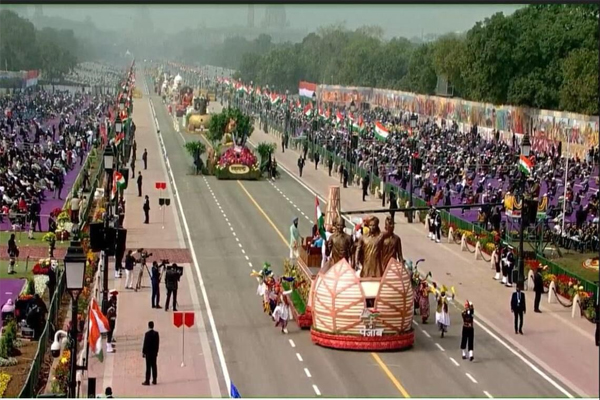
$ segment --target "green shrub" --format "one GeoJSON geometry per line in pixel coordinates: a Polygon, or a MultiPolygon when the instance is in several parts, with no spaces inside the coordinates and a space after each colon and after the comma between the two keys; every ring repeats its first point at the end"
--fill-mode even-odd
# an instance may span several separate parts
{"type": "Polygon", "coordinates": [[[0,358],[8,359],[13,353],[15,348],[15,342],[17,338],[17,329],[16,322],[13,320],[8,323],[4,329],[4,333],[0,339],[0,358]]]}
{"type": "Polygon", "coordinates": [[[27,294],[30,295],[35,295],[36,291],[35,290],[35,282],[33,278],[28,278],[27,281],[27,294]]]}

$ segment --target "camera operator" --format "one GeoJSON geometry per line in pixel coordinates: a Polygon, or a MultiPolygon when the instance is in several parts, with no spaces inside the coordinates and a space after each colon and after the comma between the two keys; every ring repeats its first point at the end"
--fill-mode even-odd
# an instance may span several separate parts
{"type": "Polygon", "coordinates": [[[136,260],[133,255],[137,253],[137,252],[138,251],[134,252],[132,250],[128,250],[127,254],[125,257],[125,265],[126,281],[125,285],[126,289],[133,289],[132,282],[133,272],[136,261],[136,260]]]}
{"type": "Polygon", "coordinates": [[[173,297],[173,311],[177,311],[177,297],[178,283],[180,279],[180,275],[177,264],[174,263],[171,267],[167,267],[165,275],[165,284],[167,291],[165,309],[165,311],[168,311],[170,302],[171,296],[173,297]]]}
{"type": "Polygon", "coordinates": [[[152,308],[156,308],[158,309],[162,308],[159,303],[160,303],[160,291],[159,287],[161,276],[161,270],[160,272],[161,266],[155,261],[153,261],[151,272],[151,287],[152,291],[151,298],[152,308]]]}

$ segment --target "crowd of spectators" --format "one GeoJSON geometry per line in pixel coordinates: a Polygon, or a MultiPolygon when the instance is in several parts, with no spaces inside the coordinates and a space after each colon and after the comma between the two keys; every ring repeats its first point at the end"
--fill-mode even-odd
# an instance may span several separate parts
{"type": "Polygon", "coordinates": [[[71,72],[65,76],[65,80],[68,84],[90,86],[98,86],[114,88],[121,82],[123,73],[122,70],[113,66],[96,62],[84,62],[77,65],[77,67],[71,72]]]}
{"type": "MultiPolygon", "coordinates": [[[[502,202],[506,193],[518,193],[522,186],[518,162],[520,152],[519,141],[515,135],[507,142],[501,140],[499,132],[489,135],[482,135],[476,126],[467,131],[461,131],[456,123],[449,121],[438,121],[422,116],[416,116],[407,111],[394,112],[382,109],[358,110],[353,113],[354,128],[350,128],[350,111],[344,108],[330,110],[330,120],[316,117],[316,108],[309,117],[301,108],[295,107],[297,99],[274,106],[267,101],[250,100],[249,95],[242,98],[235,97],[231,101],[286,133],[284,140],[301,140],[305,147],[305,158],[311,143],[349,161],[351,165],[360,167],[407,191],[410,184],[410,167],[413,166],[413,193],[431,205],[484,204],[479,210],[456,210],[460,217],[490,230],[510,230],[513,223],[505,217],[503,205],[492,205],[502,202]],[[381,123],[390,133],[384,141],[375,134],[375,122],[381,123]],[[413,130],[410,123],[411,118],[417,119],[413,130]],[[335,117],[338,111],[342,118],[341,124],[335,117]],[[365,128],[355,127],[361,119],[365,128]]],[[[565,171],[568,159],[559,141],[547,151],[533,151],[534,170],[525,183],[525,191],[540,202],[546,196],[548,201],[547,218],[542,221],[551,240],[559,245],[581,251],[598,249],[598,183],[599,147],[591,148],[582,156],[572,154],[568,161],[567,188],[565,197],[565,171]]],[[[328,160],[320,159],[327,166],[328,160]]]]}
{"type": "MultiPolygon", "coordinates": [[[[83,163],[87,153],[99,138],[100,132],[100,123],[107,110],[110,98],[106,96],[92,96],[78,92],[62,91],[49,92],[33,88],[28,90],[0,98],[0,172],[0,191],[1,201],[0,224],[2,230],[27,229],[42,230],[42,217],[50,217],[50,212],[55,206],[62,207],[65,195],[65,179],[69,174],[76,175],[83,163]]],[[[52,229],[54,220],[49,219],[44,225],[52,229]]]]}

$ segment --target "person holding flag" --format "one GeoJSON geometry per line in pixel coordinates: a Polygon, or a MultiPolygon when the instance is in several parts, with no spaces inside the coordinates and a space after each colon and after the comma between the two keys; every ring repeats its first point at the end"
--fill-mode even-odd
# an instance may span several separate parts
{"type": "Polygon", "coordinates": [[[325,224],[324,216],[320,209],[320,205],[318,197],[315,197],[315,212],[316,224],[319,237],[322,242],[321,248],[322,252],[322,256],[321,269],[324,268],[327,262],[327,246],[326,244],[332,234],[330,230],[326,229],[325,224]]]}
{"type": "MultiPolygon", "coordinates": [[[[88,345],[95,356],[103,363],[103,357],[102,334],[108,333],[110,329],[108,320],[105,315],[101,312],[100,308],[95,298],[92,298],[89,306],[90,310],[88,341],[88,345]]],[[[113,352],[112,345],[107,341],[107,352],[113,352]]]]}

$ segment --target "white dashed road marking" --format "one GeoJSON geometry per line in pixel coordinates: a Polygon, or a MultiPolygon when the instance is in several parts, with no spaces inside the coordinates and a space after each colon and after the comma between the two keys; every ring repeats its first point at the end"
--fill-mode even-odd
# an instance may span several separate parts
{"type": "Polygon", "coordinates": [[[289,339],[289,342],[292,348],[295,348],[296,347],[295,342],[291,339],[289,339]]]}
{"type": "Polygon", "coordinates": [[[423,333],[426,337],[431,338],[430,334],[426,331],[424,330],[422,330],[423,333]]]}
{"type": "Polygon", "coordinates": [[[312,377],[309,370],[306,368],[304,368],[304,371],[308,378],[311,378],[312,377]]]}
{"type": "Polygon", "coordinates": [[[451,362],[455,364],[455,366],[460,366],[460,365],[454,358],[450,357],[448,358],[452,361],[451,362]]]}
{"type": "Polygon", "coordinates": [[[445,350],[439,343],[435,343],[436,346],[443,352],[445,352],[445,350]]]}
{"type": "Polygon", "coordinates": [[[312,384],[314,385],[312,385],[316,395],[319,396],[321,396],[321,393],[319,389],[316,385],[312,384]]]}
{"type": "Polygon", "coordinates": [[[301,363],[303,360],[302,356],[298,353],[296,353],[296,356],[301,363]]]}
{"type": "Polygon", "coordinates": [[[478,383],[472,375],[468,373],[465,373],[465,374],[472,382],[476,384],[478,383]]]}
{"type": "Polygon", "coordinates": [[[493,397],[489,392],[485,391],[482,392],[489,398],[493,398],[493,397]]]}

